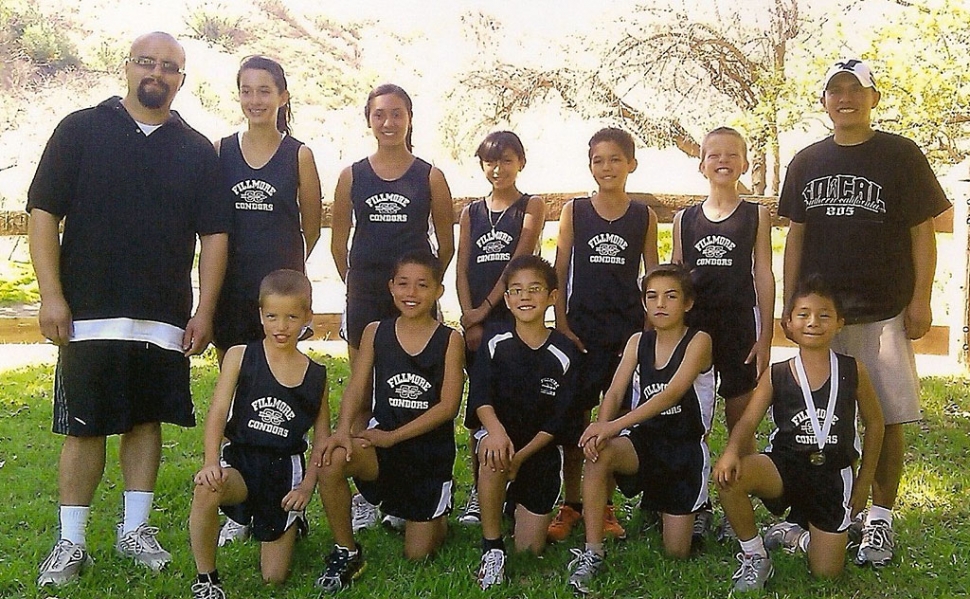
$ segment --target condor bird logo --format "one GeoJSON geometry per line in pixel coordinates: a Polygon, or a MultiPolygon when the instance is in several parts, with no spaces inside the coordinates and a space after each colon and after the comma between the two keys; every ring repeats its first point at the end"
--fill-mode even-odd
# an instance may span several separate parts
{"type": "Polygon", "coordinates": [[[404,384],[398,386],[395,390],[398,396],[403,399],[416,400],[421,394],[421,390],[418,386],[409,384],[404,384]]]}
{"type": "Polygon", "coordinates": [[[239,197],[242,201],[247,202],[258,203],[264,201],[267,196],[263,191],[256,189],[251,189],[243,191],[239,195],[239,197]]]}
{"type": "Polygon", "coordinates": [[[618,245],[610,243],[604,243],[597,246],[596,250],[599,255],[606,256],[615,256],[621,252],[622,250],[618,245]]]}
{"type": "Polygon", "coordinates": [[[382,214],[391,214],[396,213],[401,209],[400,205],[392,202],[383,202],[375,205],[374,208],[375,211],[382,214]]]}
{"type": "Polygon", "coordinates": [[[727,254],[727,249],[722,246],[718,245],[711,245],[706,247],[702,251],[703,255],[708,258],[720,258],[727,254]]]}
{"type": "Polygon", "coordinates": [[[282,413],[274,409],[264,409],[259,412],[259,417],[261,421],[268,424],[279,425],[284,422],[285,418],[282,413]]]}
{"type": "Polygon", "coordinates": [[[483,246],[483,250],[487,253],[494,253],[502,251],[505,247],[506,244],[500,240],[495,240],[488,243],[483,246]]]}

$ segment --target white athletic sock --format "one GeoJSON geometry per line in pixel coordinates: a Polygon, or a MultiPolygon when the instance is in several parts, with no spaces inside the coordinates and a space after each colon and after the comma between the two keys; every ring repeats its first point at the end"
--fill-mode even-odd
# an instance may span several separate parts
{"type": "Polygon", "coordinates": [[[745,555],[758,555],[766,558],[767,554],[761,534],[754,537],[746,541],[738,539],[742,550],[745,555]]]}
{"type": "Polygon", "coordinates": [[[61,538],[71,541],[72,543],[84,546],[86,545],[86,526],[90,512],[90,506],[66,506],[62,505],[59,509],[60,527],[61,538]]]}
{"type": "Polygon", "coordinates": [[[123,534],[133,531],[141,525],[147,523],[153,499],[154,493],[143,491],[124,491],[124,507],[123,534]]]}
{"type": "Polygon", "coordinates": [[[882,520],[886,522],[891,526],[893,519],[893,513],[891,509],[875,505],[872,505],[869,510],[867,515],[866,524],[868,525],[872,524],[875,520],[882,520]]]}

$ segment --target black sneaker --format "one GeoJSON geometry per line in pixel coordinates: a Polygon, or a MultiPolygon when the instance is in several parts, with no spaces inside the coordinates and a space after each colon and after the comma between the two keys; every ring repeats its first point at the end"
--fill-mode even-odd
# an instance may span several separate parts
{"type": "Polygon", "coordinates": [[[326,566],[324,571],[314,584],[327,593],[335,593],[357,579],[362,573],[366,565],[363,556],[361,546],[355,542],[356,553],[352,556],[348,549],[336,546],[326,559],[326,566]]]}

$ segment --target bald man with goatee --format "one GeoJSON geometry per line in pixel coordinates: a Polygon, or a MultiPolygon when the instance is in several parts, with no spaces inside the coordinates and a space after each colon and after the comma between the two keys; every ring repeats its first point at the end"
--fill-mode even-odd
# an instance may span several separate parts
{"type": "Polygon", "coordinates": [[[161,455],[161,422],[194,427],[195,419],[189,388],[189,356],[202,352],[209,343],[214,309],[225,268],[230,209],[217,194],[218,161],[209,140],[186,124],[170,106],[185,80],[185,51],[170,34],[155,32],[136,38],[124,64],[127,94],[70,114],[58,124],[43,153],[28,194],[30,252],[41,295],[40,325],[43,335],[59,347],[54,387],[53,432],[64,436],[59,461],[59,538],[40,568],[38,585],[61,584],[75,579],[89,562],[85,533],[92,498],[104,472],[106,436],[120,434],[119,455],[124,487],[124,514],[116,532],[116,551],[153,570],[161,570],[172,558],[158,541],[159,529],[148,524],[161,455]],[[197,237],[200,241],[198,302],[194,314],[191,278],[197,237]]]}

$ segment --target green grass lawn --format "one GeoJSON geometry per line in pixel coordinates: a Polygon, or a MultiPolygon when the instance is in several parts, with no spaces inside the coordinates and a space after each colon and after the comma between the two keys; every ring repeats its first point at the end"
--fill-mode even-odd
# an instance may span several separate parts
{"type": "MultiPolygon", "coordinates": [[[[121,479],[117,463],[117,439],[110,440],[107,472],[95,498],[88,534],[89,549],[96,562],[75,585],[40,590],[35,586],[36,568],[55,541],[58,527],[56,481],[59,438],[50,433],[52,368],[38,367],[3,373],[0,382],[0,489],[0,578],[0,598],[80,598],[120,597],[161,599],[187,596],[195,571],[188,543],[187,523],[193,476],[202,459],[201,427],[185,430],[166,426],[162,464],[152,522],[162,528],[160,539],[175,557],[168,569],[154,576],[113,554],[114,526],[121,514],[121,479]]],[[[950,597],[970,593],[970,472],[970,383],[964,379],[924,379],[925,422],[908,428],[910,447],[897,515],[898,551],[895,564],[879,572],[848,565],[841,580],[820,583],[809,576],[804,556],[775,555],[776,574],[765,595],[776,597],[950,597]]],[[[445,546],[434,559],[414,564],[403,560],[401,536],[384,530],[367,531],[360,536],[369,564],[360,581],[340,597],[572,597],[565,585],[569,548],[582,545],[581,532],[563,544],[551,546],[541,558],[512,555],[507,568],[509,583],[499,590],[482,593],[473,580],[479,557],[480,530],[453,525],[445,546]]],[[[704,551],[685,563],[666,559],[656,530],[641,531],[640,516],[631,504],[620,502],[619,515],[631,538],[609,547],[607,569],[594,586],[592,597],[726,597],[735,564],[736,543],[720,545],[710,539],[704,551]]],[[[298,545],[291,581],[281,589],[262,586],[258,572],[258,544],[246,543],[219,551],[219,566],[229,598],[290,598],[316,596],[313,584],[332,541],[317,497],[308,509],[312,528],[310,536],[298,545]]],[[[193,386],[201,424],[217,374],[211,356],[194,363],[193,386]]],[[[331,401],[335,408],[347,375],[346,361],[317,356],[326,361],[331,375],[331,401]]],[[[459,483],[456,506],[464,502],[470,478],[467,462],[459,458],[456,475],[459,483]]],[[[715,452],[723,445],[723,415],[718,415],[712,446],[715,452]]]]}

